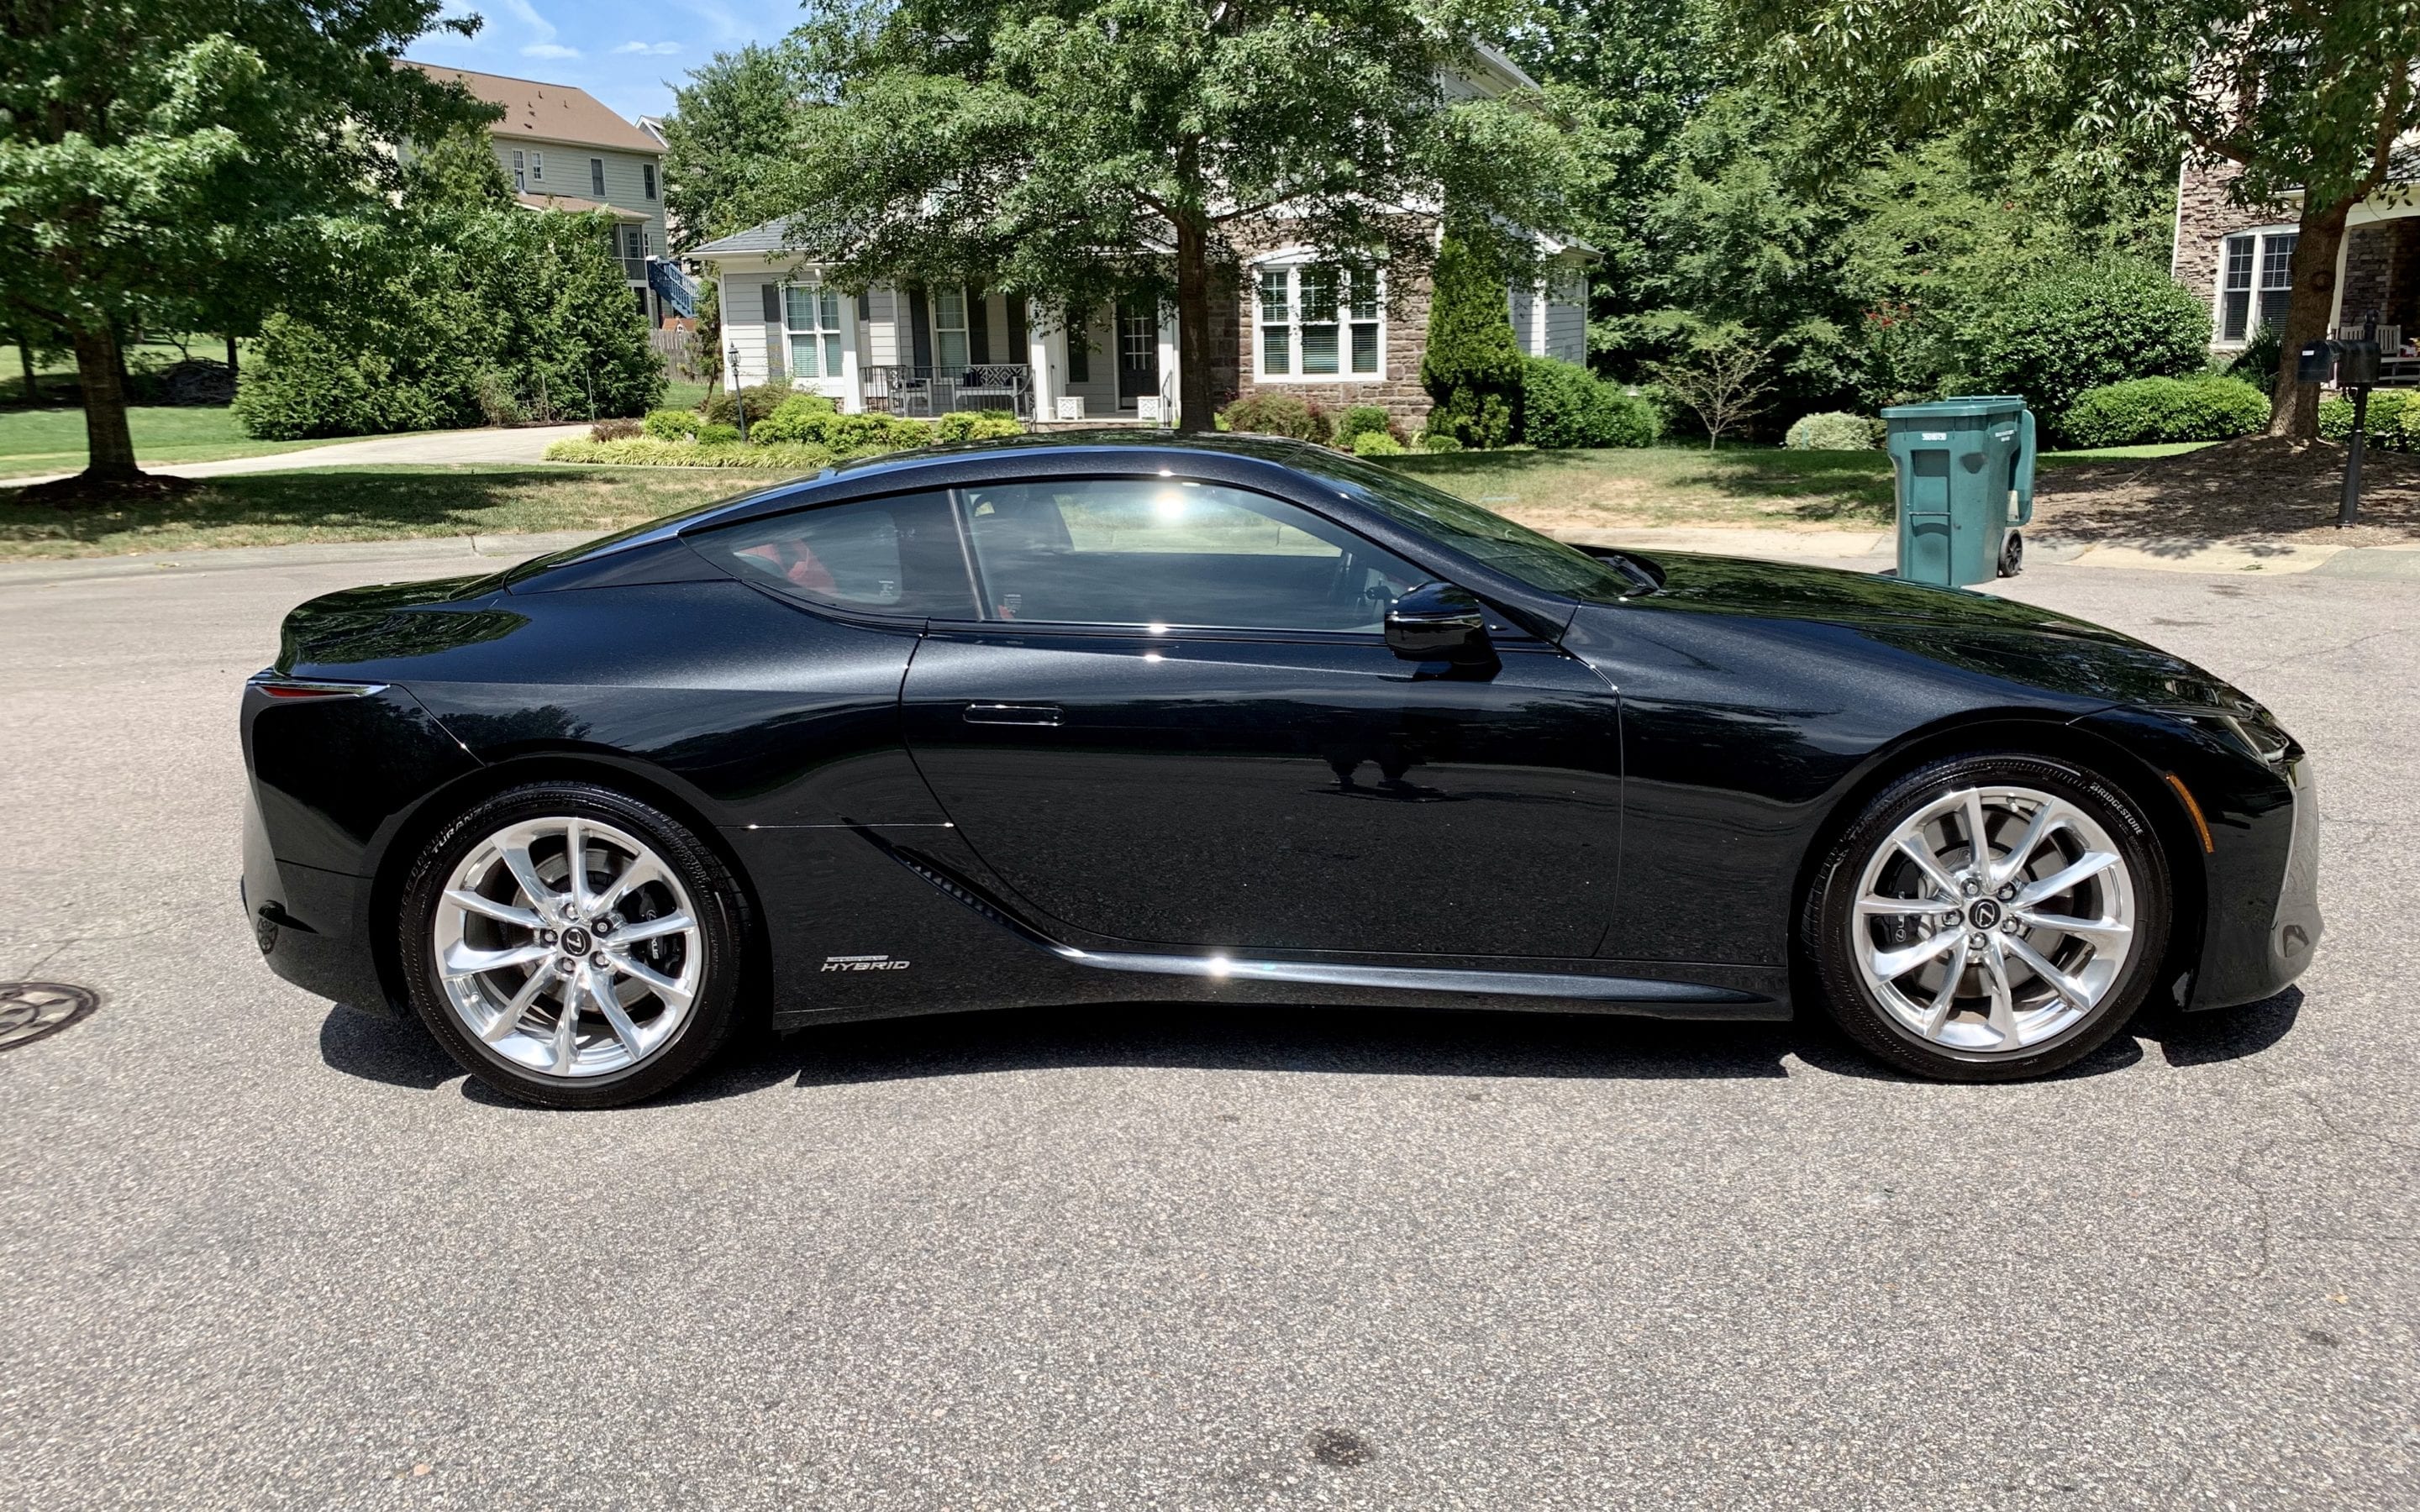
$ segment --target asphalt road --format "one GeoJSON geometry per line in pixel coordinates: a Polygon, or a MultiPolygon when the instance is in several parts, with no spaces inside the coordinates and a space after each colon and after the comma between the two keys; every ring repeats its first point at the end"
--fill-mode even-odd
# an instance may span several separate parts
{"type": "Polygon", "coordinates": [[[236,684],[267,658],[283,608],[313,593],[415,567],[397,562],[1,585],[0,976],[90,983],[107,995],[91,1019],[1,1056],[0,1504],[10,1505],[653,1505],[891,1507],[2389,1506],[2420,1502],[2420,1350],[2414,1350],[2420,857],[2420,583],[2036,568],[2012,592],[2149,635],[2269,701],[2321,763],[2328,939],[2300,992],[2238,1013],[2147,1026],[2065,1079],[2020,1088],[1935,1088],[1883,1075],[1823,1027],[1672,1028],[1614,1021],[1131,1007],[835,1028],[758,1049],[683,1100],[600,1116],[525,1111],[464,1080],[417,1031],[335,1011],[269,976],[238,917],[236,684]]]}

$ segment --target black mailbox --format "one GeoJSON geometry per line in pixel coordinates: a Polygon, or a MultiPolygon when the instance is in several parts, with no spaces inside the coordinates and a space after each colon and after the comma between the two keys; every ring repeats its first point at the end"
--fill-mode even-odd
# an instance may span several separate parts
{"type": "Polygon", "coordinates": [[[2338,344],[2339,353],[2337,381],[2340,388],[2366,388],[2377,384],[2380,373],[2381,344],[2374,340],[2354,340],[2338,344]]]}
{"type": "Polygon", "coordinates": [[[2307,344],[2300,347],[2298,355],[2297,380],[2302,383],[2325,384],[2333,378],[2338,347],[2334,342],[2320,341],[2307,344]]]}

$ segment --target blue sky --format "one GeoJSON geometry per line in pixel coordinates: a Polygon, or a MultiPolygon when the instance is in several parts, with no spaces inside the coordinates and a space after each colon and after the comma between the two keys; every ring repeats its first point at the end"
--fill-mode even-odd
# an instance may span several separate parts
{"type": "Polygon", "coordinates": [[[446,33],[423,38],[406,51],[415,60],[580,86],[625,117],[670,113],[673,86],[718,53],[783,37],[801,19],[794,0],[451,0],[448,15],[478,14],[484,23],[475,38],[466,40],[446,33]]]}

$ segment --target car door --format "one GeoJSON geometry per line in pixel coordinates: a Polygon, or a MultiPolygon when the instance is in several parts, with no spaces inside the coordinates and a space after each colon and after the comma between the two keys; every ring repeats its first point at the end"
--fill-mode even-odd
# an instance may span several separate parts
{"type": "Polygon", "coordinates": [[[1467,670],[1400,660],[1384,643],[1383,616],[1395,594],[1435,575],[1292,502],[1212,482],[1156,476],[1014,483],[958,489],[983,618],[930,623],[903,684],[903,731],[913,758],[964,841],[1040,919],[1099,938],[1200,949],[1577,958],[1593,952],[1613,911],[1619,841],[1620,745],[1616,697],[1601,677],[1552,646],[1499,625],[1497,665],[1467,670]]]}

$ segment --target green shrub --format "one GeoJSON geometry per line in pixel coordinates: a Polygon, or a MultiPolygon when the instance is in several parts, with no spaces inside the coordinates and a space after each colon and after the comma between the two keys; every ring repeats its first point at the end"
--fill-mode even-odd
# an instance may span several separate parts
{"type": "Polygon", "coordinates": [[[772,414],[793,395],[786,380],[779,383],[752,386],[742,390],[740,401],[736,405],[729,390],[717,391],[710,399],[706,413],[711,423],[736,426],[739,410],[743,407],[751,428],[772,414]]]}
{"type": "MultiPolygon", "coordinates": [[[[2366,417],[2365,436],[2367,446],[2401,450],[2420,448],[2420,406],[2409,393],[2388,390],[2371,392],[2366,417]]],[[[2323,401],[2319,409],[2319,431],[2323,440],[2348,441],[2352,432],[2355,406],[2350,398],[2337,397],[2323,401]]]]}
{"type": "Polygon", "coordinates": [[[661,440],[674,440],[693,439],[702,425],[706,424],[706,417],[696,409],[655,409],[645,416],[642,428],[647,436],[661,440]]]}
{"type": "MultiPolygon", "coordinates": [[[[391,343],[362,332],[337,332],[278,314],[268,316],[242,373],[231,411],[249,436],[268,440],[298,440],[439,428],[473,422],[467,376],[448,373],[449,363],[418,362],[385,349],[391,343]]],[[[408,348],[409,343],[397,338],[391,345],[408,348]]]]}
{"type": "Polygon", "coordinates": [[[1280,393],[1258,393],[1231,404],[1221,414],[1228,431],[1277,436],[1326,444],[1333,439],[1334,427],[1324,409],[1315,403],[1280,393]]]}
{"type": "Polygon", "coordinates": [[[740,432],[736,425],[718,424],[708,424],[700,426],[692,440],[702,445],[735,444],[741,440],[740,432]]]}
{"type": "Polygon", "coordinates": [[[1423,429],[1416,441],[1419,450],[1430,454],[1460,452],[1464,449],[1462,443],[1451,434],[1423,429]]]}
{"type": "Polygon", "coordinates": [[[798,444],[739,445],[734,438],[711,443],[670,440],[645,436],[607,441],[580,439],[556,441],[545,452],[546,460],[625,466],[679,466],[755,469],[803,472],[819,471],[834,460],[832,455],[822,447],[798,444]]]}
{"type": "Polygon", "coordinates": [[[1357,405],[1347,409],[1337,423],[1333,441],[1338,446],[1351,449],[1359,437],[1373,433],[1391,435],[1393,430],[1392,417],[1383,407],[1373,405],[1357,405]]]}
{"type": "Polygon", "coordinates": [[[983,410],[979,411],[954,411],[939,417],[933,426],[933,440],[942,443],[955,443],[1009,438],[1023,435],[1026,428],[1012,410],[983,410]]]}
{"type": "Polygon", "coordinates": [[[644,427],[638,419],[618,418],[596,423],[590,426],[590,439],[598,441],[609,441],[635,438],[644,434],[644,427]]]}
{"type": "Polygon", "coordinates": [[[1826,451],[1867,451],[1878,445],[1880,425],[1876,420],[1850,412],[1831,411],[1807,414],[1792,424],[1785,433],[1785,446],[1791,449],[1826,451]]]}
{"type": "Polygon", "coordinates": [[[2207,302],[2177,285],[2164,270],[2137,258],[2062,261],[2013,287],[1970,320],[1964,340],[1967,373],[1977,392],[2022,394],[2042,416],[2063,416],[2086,391],[2132,378],[2188,376],[2206,368],[2211,328],[2207,302]]]}
{"type": "Polygon", "coordinates": [[[1357,431],[1351,438],[1350,449],[1354,455],[1362,456],[1402,455],[1407,448],[1387,429],[1357,431]]]}
{"type": "Polygon", "coordinates": [[[1435,404],[1426,428],[1469,446],[1501,447],[1521,436],[1524,361],[1511,326],[1504,271],[1497,258],[1484,246],[1450,233],[1441,242],[1434,269],[1432,301],[1419,379],[1435,404]]]}
{"type": "Polygon", "coordinates": [[[2273,395],[2282,351],[2282,327],[2275,323],[2264,323],[2253,334],[2244,347],[2224,368],[2225,373],[2252,383],[2266,395],[2273,395]]]}
{"type": "Polygon", "coordinates": [[[790,393],[761,418],[755,411],[751,398],[748,440],[757,444],[824,443],[829,423],[838,418],[839,409],[832,400],[818,393],[790,393]]]}
{"type": "Polygon", "coordinates": [[[1641,447],[1652,444],[1660,429],[1658,418],[1651,406],[1581,365],[1545,357],[1529,357],[1524,363],[1523,396],[1524,441],[1540,448],[1591,448],[1641,447]]]}
{"type": "Polygon", "coordinates": [[[2169,442],[2225,440],[2256,432],[2267,425],[2271,401],[2253,384],[2231,377],[2206,375],[2191,378],[2155,378],[2121,381],[2086,390],[2056,423],[2056,434],[2067,445],[2087,448],[2169,442]]]}

